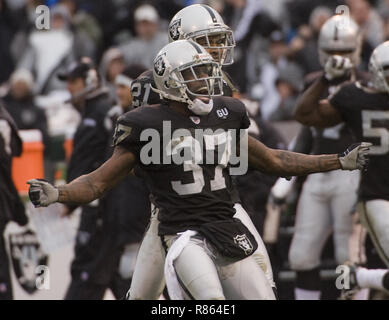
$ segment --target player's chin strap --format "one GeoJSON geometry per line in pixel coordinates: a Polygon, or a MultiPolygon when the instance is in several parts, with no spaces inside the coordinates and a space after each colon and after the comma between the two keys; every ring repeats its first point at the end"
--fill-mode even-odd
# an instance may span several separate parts
{"type": "Polygon", "coordinates": [[[206,103],[199,99],[195,99],[192,101],[188,96],[185,88],[179,88],[181,95],[181,97],[177,97],[177,96],[166,93],[158,89],[151,86],[151,89],[155,92],[159,94],[161,98],[186,103],[189,110],[193,112],[195,114],[201,116],[209,114],[213,108],[213,101],[211,98],[208,103],[206,103]]]}

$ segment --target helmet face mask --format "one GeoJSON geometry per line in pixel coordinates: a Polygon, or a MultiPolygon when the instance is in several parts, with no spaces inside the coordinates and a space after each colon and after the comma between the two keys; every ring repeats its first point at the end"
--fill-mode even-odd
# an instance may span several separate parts
{"type": "Polygon", "coordinates": [[[205,48],[217,62],[223,65],[229,65],[233,63],[233,50],[235,46],[235,42],[232,30],[226,30],[224,27],[223,30],[203,30],[186,35],[185,36],[186,39],[190,39],[196,42],[205,48]]]}
{"type": "Polygon", "coordinates": [[[185,89],[186,93],[191,100],[200,97],[209,97],[221,95],[222,91],[222,77],[219,66],[215,61],[200,61],[174,69],[170,73],[168,81],[172,87],[185,89]]]}
{"type": "Polygon", "coordinates": [[[196,98],[199,97],[209,97],[217,95],[220,95],[222,83],[221,82],[221,77],[220,70],[216,62],[211,62],[203,63],[199,62],[201,63],[190,65],[189,67],[183,68],[179,71],[182,80],[181,84],[186,86],[187,93],[192,97],[196,98]]]}

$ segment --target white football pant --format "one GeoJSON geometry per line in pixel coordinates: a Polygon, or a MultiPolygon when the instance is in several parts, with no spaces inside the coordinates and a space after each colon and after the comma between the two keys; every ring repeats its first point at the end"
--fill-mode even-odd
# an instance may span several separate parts
{"type": "Polygon", "coordinates": [[[377,199],[364,202],[360,202],[358,205],[358,212],[362,223],[366,228],[370,236],[379,255],[388,268],[389,266],[389,200],[381,200],[377,199]]]}
{"type": "MultiPolygon", "coordinates": [[[[183,289],[187,292],[187,297],[197,300],[275,300],[274,293],[263,271],[258,265],[252,256],[246,258],[238,261],[223,256],[199,234],[190,239],[174,262],[174,268],[183,289]]],[[[164,237],[167,247],[170,248],[172,244],[178,237],[178,235],[164,237]]]]}
{"type": "Polygon", "coordinates": [[[331,172],[311,174],[307,177],[302,190],[298,204],[295,225],[295,231],[289,251],[289,260],[292,270],[300,271],[311,270],[319,266],[321,254],[326,241],[332,231],[334,234],[334,247],[336,260],[339,264],[343,263],[349,259],[349,238],[352,232],[352,214],[355,210],[357,199],[357,192],[360,176],[359,171],[348,171],[336,170],[331,172]]]}
{"type": "MultiPolygon", "coordinates": [[[[158,226],[159,222],[157,218],[157,210],[153,209],[151,214],[150,225],[142,241],[138,255],[134,273],[129,293],[129,299],[134,300],[155,300],[159,298],[165,285],[164,274],[165,252],[160,238],[158,235],[158,226]]],[[[250,231],[254,236],[258,244],[258,249],[253,253],[252,257],[262,269],[266,276],[269,285],[275,287],[270,260],[264,244],[259,234],[247,213],[240,204],[236,203],[234,207],[236,209],[236,213],[234,217],[239,218],[242,222],[250,231]]]]}

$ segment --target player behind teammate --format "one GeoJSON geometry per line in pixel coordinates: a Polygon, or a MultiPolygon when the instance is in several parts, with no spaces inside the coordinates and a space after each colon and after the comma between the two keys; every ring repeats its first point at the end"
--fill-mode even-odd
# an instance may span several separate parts
{"type": "MultiPolygon", "coordinates": [[[[229,137],[231,130],[247,129],[249,122],[244,105],[238,100],[226,97],[220,97],[221,77],[220,67],[202,47],[191,41],[182,40],[170,43],[161,50],[155,60],[154,69],[154,78],[161,95],[166,99],[160,105],[138,108],[119,118],[114,139],[115,149],[112,157],[98,169],[67,184],[56,187],[44,181],[30,180],[30,198],[35,206],[46,206],[55,202],[87,203],[101,196],[126,176],[135,165],[139,165],[159,211],[159,234],[167,248],[175,271],[187,293],[195,299],[274,299],[274,295],[261,270],[251,256],[256,246],[256,240],[239,219],[232,218],[235,212],[231,194],[230,151],[235,147],[229,137]],[[166,144],[166,124],[173,134],[166,144]],[[202,160],[211,155],[214,162],[203,164],[202,160]],[[176,164],[175,158],[183,155],[186,160],[176,164]],[[203,135],[199,137],[194,132],[202,128],[203,135]],[[234,275],[226,271],[235,269],[234,275]],[[157,156],[150,159],[150,153],[157,156]],[[225,110],[220,117],[220,109],[225,110]]],[[[283,176],[302,175],[339,169],[348,170],[362,169],[367,162],[368,145],[363,143],[352,146],[345,153],[313,156],[267,148],[253,137],[247,137],[247,158],[249,166],[268,173],[283,176]]],[[[244,150],[240,150],[240,159],[244,158],[244,150]]],[[[243,140],[247,135],[239,135],[243,140]]]]}
{"type": "MultiPolygon", "coordinates": [[[[233,61],[233,50],[235,43],[232,31],[223,21],[222,17],[212,7],[197,4],[186,7],[178,12],[172,19],[169,25],[168,34],[170,42],[185,39],[190,39],[202,45],[220,65],[230,65],[233,61]]],[[[165,251],[157,234],[158,220],[155,213],[151,217],[149,227],[145,235],[140,249],[131,287],[127,295],[128,299],[158,299],[165,285],[163,274],[163,268],[165,260],[165,251]],[[153,256],[153,263],[150,263],[149,256],[153,256]]],[[[254,258],[264,271],[268,281],[276,292],[271,263],[264,244],[249,216],[240,203],[238,191],[233,185],[232,190],[236,213],[235,217],[241,219],[254,235],[259,247],[253,255],[254,258]]],[[[131,87],[134,107],[161,103],[160,95],[151,89],[156,87],[153,76],[153,70],[148,70],[132,82],[131,87]]],[[[237,90],[227,74],[222,71],[223,79],[223,96],[232,96],[237,90]]]]}
{"type": "MultiPolygon", "coordinates": [[[[298,103],[296,111],[296,119],[304,124],[322,127],[331,127],[344,121],[350,127],[357,138],[372,142],[370,164],[368,170],[363,172],[360,183],[358,212],[361,220],[365,225],[382,260],[389,267],[389,145],[389,106],[388,102],[389,86],[389,42],[385,42],[377,47],[373,52],[369,62],[369,69],[371,76],[371,82],[367,87],[358,82],[352,82],[342,86],[328,99],[321,100],[321,94],[329,85],[328,79],[323,76],[314,83],[302,96],[298,103]]],[[[354,287],[366,288],[383,289],[389,290],[389,271],[384,269],[368,270],[359,266],[358,268],[352,268],[354,287]]],[[[329,58],[328,65],[332,65],[335,71],[340,74],[347,72],[347,61],[342,57],[329,58]]]]}

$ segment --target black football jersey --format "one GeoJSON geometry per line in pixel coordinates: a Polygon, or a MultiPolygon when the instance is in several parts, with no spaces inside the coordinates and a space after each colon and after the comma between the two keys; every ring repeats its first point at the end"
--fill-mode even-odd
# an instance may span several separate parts
{"type": "MultiPolygon", "coordinates": [[[[146,105],[152,105],[161,103],[161,99],[158,93],[157,93],[150,88],[156,88],[153,76],[153,70],[148,70],[143,73],[136,79],[132,82],[131,87],[131,91],[133,99],[133,107],[135,108],[146,105]]],[[[223,95],[226,96],[232,97],[233,91],[236,91],[235,87],[232,82],[229,76],[223,71],[223,95]]]]}
{"type": "MultiPolygon", "coordinates": [[[[351,129],[344,123],[339,124],[329,128],[310,127],[312,136],[311,145],[312,145],[311,154],[334,154],[342,152],[353,143],[356,141],[351,129]]],[[[328,90],[321,95],[323,100],[335,92],[338,87],[343,83],[350,80],[351,75],[340,79],[336,79],[330,83],[328,90]]],[[[306,87],[310,86],[314,81],[323,75],[322,71],[310,74],[306,78],[306,87]]],[[[357,79],[363,79],[367,76],[363,73],[356,71],[353,76],[357,79]]]]}
{"type": "Polygon", "coordinates": [[[366,172],[362,172],[362,178],[360,188],[360,196],[362,200],[383,199],[389,200],[389,95],[384,93],[374,93],[362,86],[359,82],[347,84],[341,87],[330,99],[331,105],[338,109],[344,120],[354,133],[358,141],[364,141],[373,143],[370,153],[370,162],[366,172]]]}
{"type": "Polygon", "coordinates": [[[237,129],[237,135],[241,134],[239,129],[248,129],[250,122],[244,104],[236,99],[225,97],[216,97],[213,109],[207,116],[185,116],[171,109],[165,101],[158,105],[139,107],[119,117],[114,137],[114,146],[122,146],[136,155],[142,174],[152,194],[155,205],[159,208],[160,234],[173,234],[190,229],[196,230],[197,226],[204,222],[216,221],[232,217],[235,213],[233,196],[234,190],[229,172],[231,150],[228,146],[232,146],[228,130],[237,129]],[[195,163],[191,160],[179,163],[173,160],[173,156],[184,156],[188,159],[196,158],[195,163]],[[196,133],[196,129],[208,129],[213,130],[201,136],[196,133]],[[155,157],[152,161],[144,155],[155,157]],[[166,164],[166,159],[171,159],[170,164],[166,164]],[[155,142],[151,151],[151,141],[155,142]],[[214,131],[221,128],[220,132],[214,131]],[[159,150],[154,155],[154,150],[159,150]],[[153,140],[153,135],[157,137],[153,140]]]}

